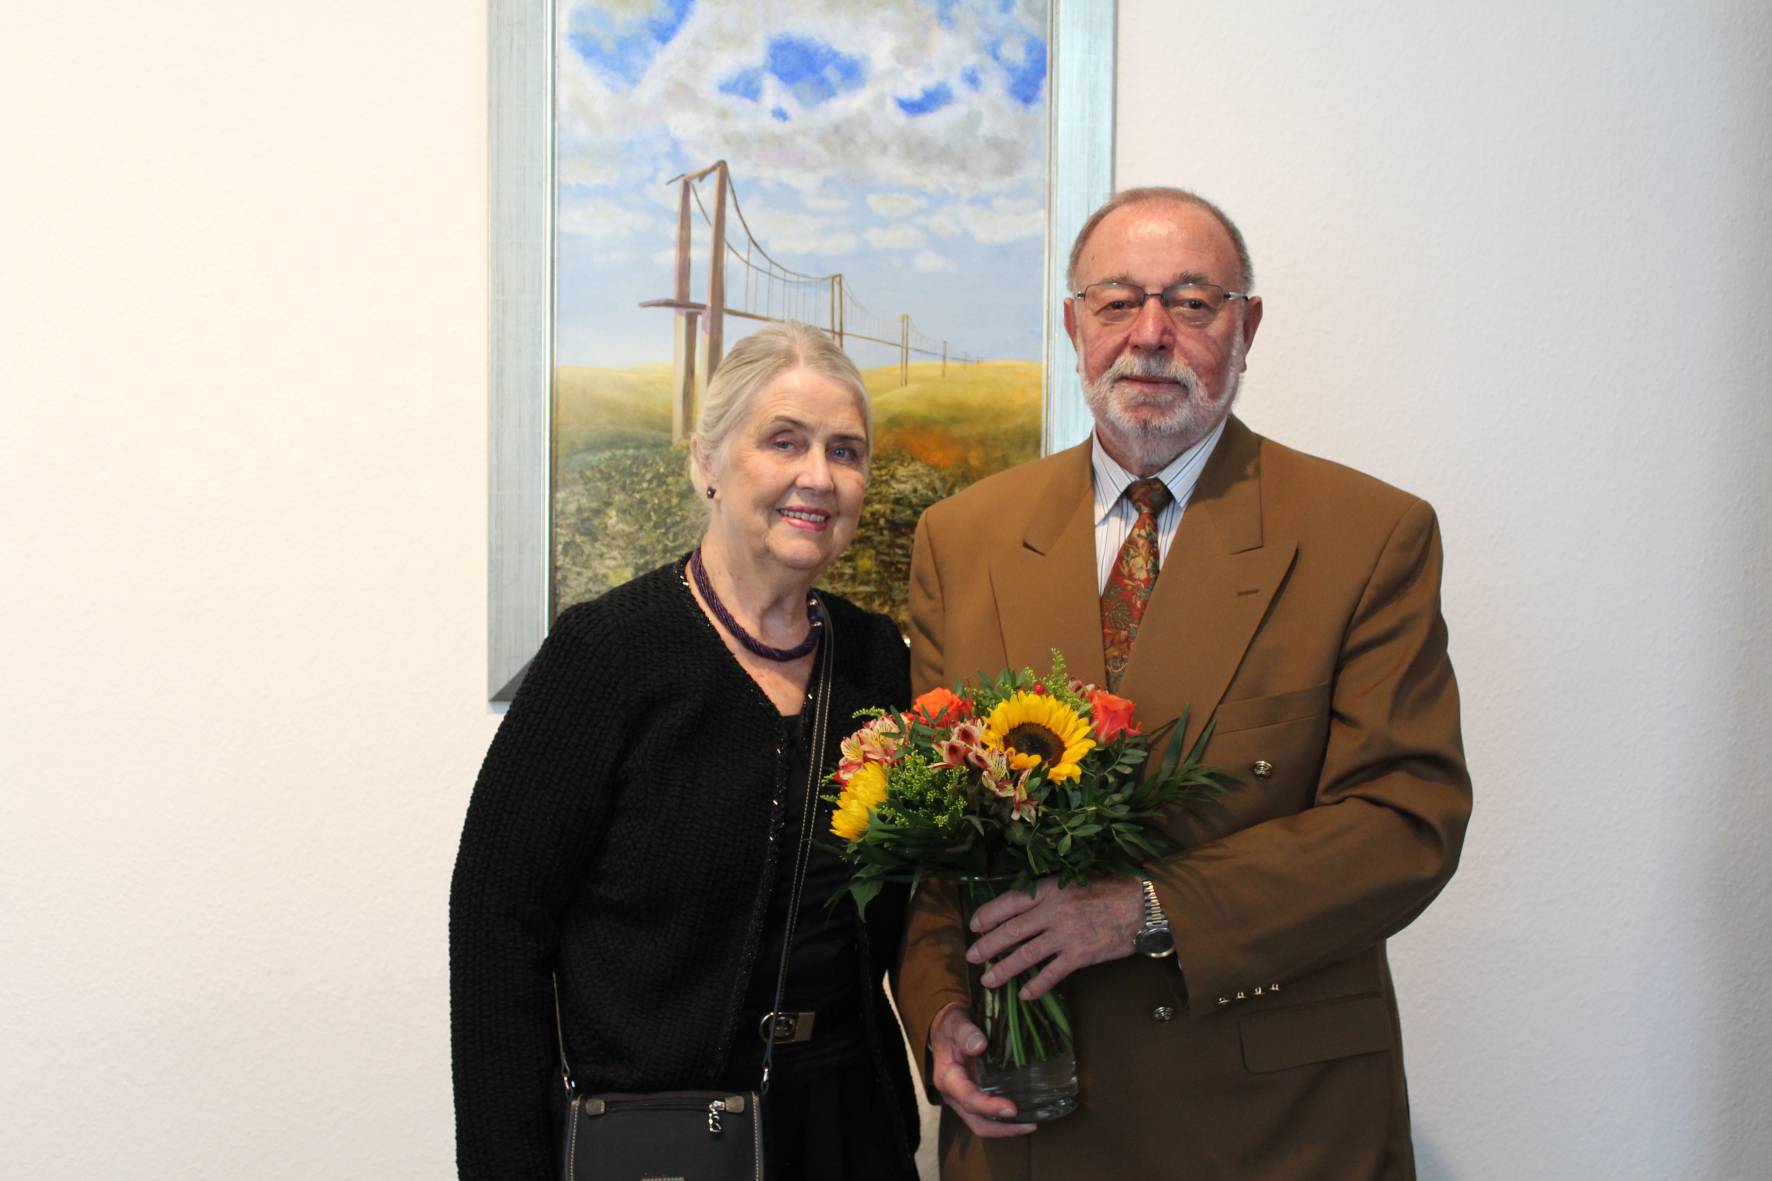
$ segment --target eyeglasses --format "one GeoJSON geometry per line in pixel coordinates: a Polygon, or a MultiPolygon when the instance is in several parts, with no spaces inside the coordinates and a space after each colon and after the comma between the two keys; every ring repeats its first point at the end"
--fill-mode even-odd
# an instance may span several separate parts
{"type": "Polygon", "coordinates": [[[1100,322],[1109,325],[1127,324],[1140,314],[1147,300],[1155,298],[1177,325],[1192,328],[1202,327],[1212,322],[1228,301],[1251,299],[1248,293],[1229,292],[1218,286],[1206,283],[1183,283],[1156,292],[1117,282],[1095,283],[1071,294],[1100,322]]]}

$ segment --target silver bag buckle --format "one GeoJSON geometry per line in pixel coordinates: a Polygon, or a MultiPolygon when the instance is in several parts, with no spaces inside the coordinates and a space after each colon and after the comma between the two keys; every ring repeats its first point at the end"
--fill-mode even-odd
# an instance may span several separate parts
{"type": "Polygon", "coordinates": [[[776,1044],[795,1044],[810,1041],[813,1035],[816,1013],[812,1011],[778,1012],[766,1014],[760,1019],[757,1029],[759,1038],[766,1043],[769,1041],[771,1021],[774,1023],[774,1039],[776,1044]]]}

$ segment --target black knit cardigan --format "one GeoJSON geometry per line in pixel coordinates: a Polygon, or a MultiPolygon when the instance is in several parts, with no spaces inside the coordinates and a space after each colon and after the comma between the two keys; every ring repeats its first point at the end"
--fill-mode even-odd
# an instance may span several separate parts
{"type": "MultiPolygon", "coordinates": [[[[726,1065],[775,877],[783,791],[805,789],[786,782],[790,756],[781,714],[732,657],[684,584],[679,561],[562,613],[542,646],[491,745],[469,804],[450,899],[451,1021],[458,1166],[461,1178],[551,1179],[560,1099],[552,977],[558,972],[565,1042],[576,1083],[589,1092],[708,1088],[726,1065]]],[[[835,647],[827,770],[857,708],[909,702],[907,654],[893,622],[824,593],[835,647]]],[[[916,1107],[897,1032],[880,986],[880,966],[896,960],[906,903],[900,890],[876,898],[857,927],[870,997],[867,1022],[876,1069],[898,1102],[909,1149],[916,1144],[916,1107]]]]}

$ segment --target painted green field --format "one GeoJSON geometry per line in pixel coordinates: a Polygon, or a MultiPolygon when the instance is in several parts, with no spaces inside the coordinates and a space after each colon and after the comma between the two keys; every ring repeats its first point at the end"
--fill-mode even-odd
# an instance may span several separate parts
{"type": "MultiPolygon", "coordinates": [[[[687,477],[687,452],[670,441],[670,366],[660,365],[616,370],[561,366],[556,377],[554,528],[556,606],[562,607],[594,596],[689,549],[702,530],[705,512],[687,477]]],[[[979,477],[1038,455],[1042,370],[1039,362],[1003,361],[950,366],[944,378],[937,363],[911,365],[908,384],[900,388],[897,365],[863,372],[875,413],[875,450],[868,499],[856,540],[842,560],[821,578],[821,585],[906,623],[905,595],[915,522],[925,507],[979,477]]]]}

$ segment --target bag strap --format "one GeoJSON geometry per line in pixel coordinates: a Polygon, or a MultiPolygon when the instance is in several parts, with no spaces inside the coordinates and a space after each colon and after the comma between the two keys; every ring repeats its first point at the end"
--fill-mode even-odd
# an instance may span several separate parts
{"type": "MultiPolygon", "coordinates": [[[[759,1088],[759,1095],[767,1094],[775,1040],[774,1012],[779,1011],[811,846],[811,835],[816,816],[815,793],[824,760],[830,706],[834,640],[834,630],[829,612],[820,599],[819,610],[823,622],[819,651],[810,757],[802,814],[800,839],[796,851],[796,864],[791,886],[782,956],[778,970],[759,1088]]],[[[576,1091],[565,1049],[559,998],[558,973],[551,976],[560,1073],[565,1093],[570,1101],[576,1091]]]]}
{"type": "Polygon", "coordinates": [[[820,614],[824,621],[812,729],[809,767],[802,810],[800,839],[796,849],[796,863],[789,900],[782,954],[770,1016],[759,1089],[760,1096],[768,1093],[777,1022],[773,1017],[780,1009],[811,846],[811,836],[816,817],[815,794],[824,761],[830,706],[834,639],[830,613],[820,601],[820,614]]]}

